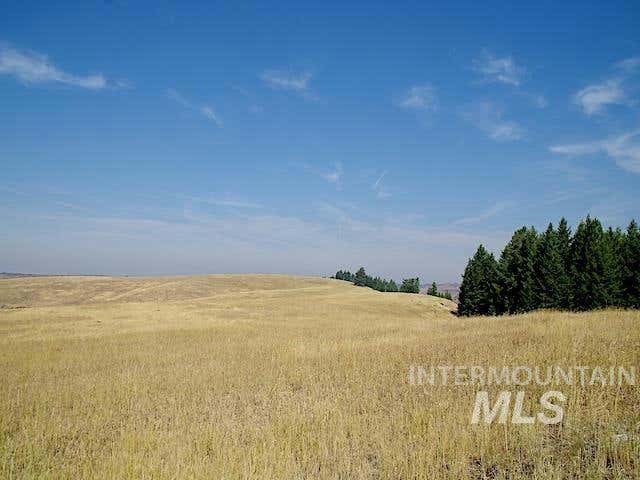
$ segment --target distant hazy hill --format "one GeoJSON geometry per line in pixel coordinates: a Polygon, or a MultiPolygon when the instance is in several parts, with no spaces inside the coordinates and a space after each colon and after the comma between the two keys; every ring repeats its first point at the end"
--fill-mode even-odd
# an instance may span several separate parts
{"type": "Polygon", "coordinates": [[[45,275],[35,274],[18,273],[0,272],[0,279],[14,278],[29,277],[36,277],[43,276],[45,275]]]}
{"type": "MultiPolygon", "coordinates": [[[[439,292],[449,292],[456,303],[458,300],[460,283],[438,283],[437,286],[439,292]]],[[[426,284],[421,286],[420,293],[426,294],[427,291],[431,284],[426,284]]]]}

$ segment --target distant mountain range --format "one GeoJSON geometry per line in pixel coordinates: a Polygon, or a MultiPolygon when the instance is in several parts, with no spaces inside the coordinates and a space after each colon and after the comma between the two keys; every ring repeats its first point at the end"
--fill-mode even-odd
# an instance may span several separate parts
{"type": "MultiPolygon", "coordinates": [[[[446,292],[450,293],[454,301],[457,302],[458,300],[460,283],[437,283],[437,287],[439,292],[445,293],[446,292]]],[[[431,285],[432,284],[426,284],[421,286],[420,293],[425,294],[431,285]]]]}

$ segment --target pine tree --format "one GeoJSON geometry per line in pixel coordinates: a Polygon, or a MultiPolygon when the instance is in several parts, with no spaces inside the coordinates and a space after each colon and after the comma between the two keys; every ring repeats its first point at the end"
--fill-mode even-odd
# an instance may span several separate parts
{"type": "Polygon", "coordinates": [[[571,277],[572,268],[571,251],[571,231],[565,218],[563,216],[559,223],[557,231],[558,247],[559,253],[563,263],[564,271],[564,275],[558,283],[558,287],[560,291],[561,302],[560,307],[564,309],[570,309],[572,306],[572,294],[573,296],[571,277]]]}
{"type": "Polygon", "coordinates": [[[537,254],[534,260],[534,266],[536,285],[539,301],[539,307],[544,308],[562,308],[565,302],[563,296],[565,294],[567,278],[564,265],[564,261],[561,255],[558,233],[554,230],[553,226],[550,222],[547,229],[541,237],[538,246],[537,254]]]}
{"type": "Polygon", "coordinates": [[[499,305],[499,309],[512,313],[520,313],[532,310],[540,306],[536,288],[534,268],[533,269],[538,240],[537,234],[534,228],[523,227],[512,234],[512,238],[503,251],[499,262],[500,270],[500,290],[502,294],[503,305],[499,305]]]}
{"type": "Polygon", "coordinates": [[[466,316],[475,315],[494,315],[498,313],[497,305],[499,292],[497,283],[498,273],[498,265],[493,255],[486,250],[483,245],[480,245],[474,255],[469,261],[465,269],[460,289],[458,310],[458,314],[466,316]]]}
{"type": "Polygon", "coordinates": [[[570,258],[571,231],[569,227],[566,219],[562,217],[559,222],[557,232],[558,241],[560,253],[563,258],[564,262],[569,262],[570,258]]]}
{"type": "MultiPolygon", "coordinates": [[[[510,241],[505,247],[498,263],[481,245],[468,263],[464,274],[459,297],[459,315],[513,313],[525,312],[535,308],[571,308],[577,310],[588,310],[613,306],[640,308],[640,230],[634,220],[630,223],[625,234],[618,228],[604,231],[601,224],[597,219],[587,216],[578,226],[573,237],[564,217],[555,231],[551,223],[540,237],[534,229],[524,227],[516,231],[510,241]]],[[[428,292],[443,296],[432,284],[428,292]]]]}
{"type": "Polygon", "coordinates": [[[367,284],[367,276],[364,267],[360,267],[357,271],[354,278],[354,284],[357,286],[366,286],[367,284]]]}
{"type": "Polygon", "coordinates": [[[588,216],[579,225],[576,231],[571,244],[573,304],[574,310],[588,310],[601,308],[607,305],[607,287],[605,279],[605,255],[604,234],[600,222],[588,216]]]}
{"type": "Polygon", "coordinates": [[[624,260],[622,268],[622,296],[624,301],[624,305],[631,308],[640,308],[640,231],[636,222],[632,220],[629,225],[624,240],[624,260]]]}
{"type": "MultiPolygon", "coordinates": [[[[338,270],[333,278],[341,280],[353,282],[356,286],[364,286],[382,292],[398,292],[398,287],[394,280],[387,280],[378,276],[374,277],[367,275],[364,267],[360,267],[355,275],[348,271],[338,270]]],[[[415,278],[416,279],[407,279],[406,290],[411,293],[419,293],[419,279],[415,278]]]]}
{"type": "Polygon", "coordinates": [[[419,278],[418,277],[414,278],[404,279],[400,288],[400,292],[409,293],[419,293],[420,286],[419,285],[419,278]]]}
{"type": "Polygon", "coordinates": [[[604,235],[603,242],[603,257],[604,269],[603,276],[606,299],[606,305],[613,306],[623,306],[624,302],[623,295],[624,259],[625,240],[623,232],[618,228],[614,231],[610,226],[604,235]]]}
{"type": "Polygon", "coordinates": [[[429,295],[438,296],[438,291],[436,282],[434,281],[429,288],[426,293],[429,295]]]}

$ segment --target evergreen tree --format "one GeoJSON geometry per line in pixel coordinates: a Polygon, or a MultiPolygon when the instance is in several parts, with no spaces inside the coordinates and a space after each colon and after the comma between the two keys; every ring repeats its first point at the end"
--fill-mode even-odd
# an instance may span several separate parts
{"type": "Polygon", "coordinates": [[[364,280],[364,286],[374,289],[374,285],[373,278],[368,275],[365,275],[364,280]]]}
{"type": "Polygon", "coordinates": [[[561,255],[559,236],[550,223],[547,229],[541,237],[538,245],[537,254],[534,260],[535,284],[538,294],[540,308],[562,308],[564,301],[563,295],[565,294],[568,278],[565,271],[564,261],[561,255]]]}
{"type": "Polygon", "coordinates": [[[537,248],[538,237],[534,228],[522,227],[513,234],[512,238],[503,251],[499,262],[500,270],[500,290],[502,294],[502,301],[498,309],[513,313],[520,313],[532,310],[539,306],[539,298],[536,290],[535,275],[533,266],[537,248]]]}
{"type": "Polygon", "coordinates": [[[353,275],[348,271],[344,271],[341,270],[337,271],[334,277],[331,277],[340,280],[351,282],[353,282],[353,275]]]}
{"type": "Polygon", "coordinates": [[[418,277],[414,278],[404,279],[400,288],[400,292],[409,293],[419,293],[420,286],[418,277]]]}
{"type": "MultiPolygon", "coordinates": [[[[332,278],[352,282],[358,286],[365,286],[381,292],[398,292],[398,285],[392,280],[387,280],[377,276],[376,277],[372,277],[366,274],[364,267],[360,267],[355,275],[348,271],[338,270],[332,278]]],[[[406,287],[411,291],[415,290],[415,286],[412,284],[410,288],[406,287]]],[[[411,279],[414,283],[418,281],[417,279],[411,279]]]]}
{"type": "Polygon", "coordinates": [[[631,308],[640,308],[640,231],[636,222],[632,220],[629,225],[624,240],[624,259],[622,267],[622,296],[624,301],[624,305],[631,308]]]}
{"type": "Polygon", "coordinates": [[[367,276],[364,267],[360,267],[357,271],[354,278],[354,284],[357,286],[366,286],[367,284],[367,276]]]}
{"type": "MultiPolygon", "coordinates": [[[[601,224],[597,219],[588,216],[578,226],[573,237],[564,217],[560,222],[556,231],[551,223],[542,235],[538,235],[534,229],[524,227],[516,231],[510,241],[505,247],[498,263],[481,245],[469,261],[465,270],[459,296],[459,315],[511,313],[525,312],[535,308],[571,308],[577,310],[588,310],[613,306],[640,308],[640,230],[634,220],[630,223],[625,234],[618,228],[604,231],[601,224]]],[[[427,293],[446,297],[432,284],[427,293]]]]}
{"type": "Polygon", "coordinates": [[[558,247],[559,253],[563,263],[564,271],[564,275],[559,283],[558,287],[560,291],[559,295],[561,300],[560,307],[564,309],[570,309],[572,305],[572,294],[573,296],[571,277],[572,268],[571,251],[571,231],[565,218],[563,216],[559,223],[557,231],[558,247]]]}
{"type": "Polygon", "coordinates": [[[573,303],[572,307],[577,310],[587,310],[601,308],[607,305],[608,299],[606,277],[605,257],[606,253],[604,235],[600,222],[588,216],[579,225],[576,231],[571,244],[573,303]]]}
{"type": "Polygon", "coordinates": [[[624,263],[625,238],[623,232],[618,228],[614,231],[610,226],[604,235],[603,247],[604,277],[603,276],[606,299],[606,305],[613,306],[624,306],[623,291],[624,263]]]}
{"type": "Polygon", "coordinates": [[[498,265],[493,255],[486,250],[483,245],[480,245],[474,255],[469,261],[465,269],[460,289],[459,299],[458,314],[467,316],[474,315],[494,315],[498,313],[497,305],[498,299],[498,286],[497,282],[498,274],[498,265]]]}
{"type": "Polygon", "coordinates": [[[436,282],[434,280],[431,285],[427,291],[428,296],[429,295],[438,296],[438,291],[436,282]]]}

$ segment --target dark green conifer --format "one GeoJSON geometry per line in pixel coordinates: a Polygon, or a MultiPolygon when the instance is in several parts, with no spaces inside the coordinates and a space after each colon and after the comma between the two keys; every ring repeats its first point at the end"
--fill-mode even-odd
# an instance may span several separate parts
{"type": "Polygon", "coordinates": [[[497,306],[499,293],[497,281],[498,277],[498,265],[493,255],[486,250],[483,245],[480,245],[474,255],[469,261],[465,269],[460,289],[458,311],[459,315],[469,316],[472,315],[494,315],[499,313],[497,306]]]}

